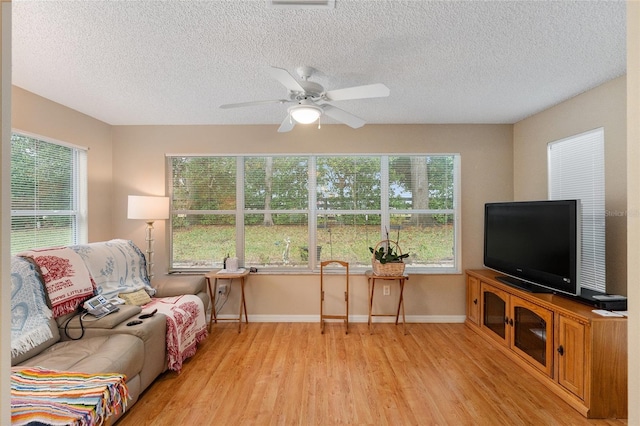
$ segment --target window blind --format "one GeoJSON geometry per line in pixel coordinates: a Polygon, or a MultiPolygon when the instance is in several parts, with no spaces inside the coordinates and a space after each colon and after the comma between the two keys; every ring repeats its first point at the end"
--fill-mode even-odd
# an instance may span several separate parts
{"type": "Polygon", "coordinates": [[[12,138],[11,155],[11,254],[30,248],[75,244],[86,241],[86,150],[45,141],[33,137],[13,133],[12,138]]]}
{"type": "Polygon", "coordinates": [[[604,161],[604,129],[600,128],[554,142],[548,143],[549,198],[553,200],[568,199],[577,199],[581,200],[582,218],[582,229],[581,236],[582,242],[580,280],[581,286],[602,292],[606,292],[605,243],[605,184],[604,161]]]}

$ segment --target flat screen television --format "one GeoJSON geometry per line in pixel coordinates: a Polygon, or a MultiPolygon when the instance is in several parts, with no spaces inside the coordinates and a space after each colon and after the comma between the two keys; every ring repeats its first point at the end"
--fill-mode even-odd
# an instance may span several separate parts
{"type": "Polygon", "coordinates": [[[484,249],[484,263],[486,267],[506,275],[501,280],[515,286],[534,292],[557,292],[577,296],[580,292],[580,254],[581,250],[580,233],[580,204],[578,199],[577,200],[535,201],[489,203],[485,205],[484,249]]]}

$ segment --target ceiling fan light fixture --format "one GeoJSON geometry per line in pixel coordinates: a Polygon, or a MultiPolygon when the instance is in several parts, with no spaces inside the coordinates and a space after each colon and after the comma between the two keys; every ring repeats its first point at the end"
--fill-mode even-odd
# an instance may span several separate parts
{"type": "Polygon", "coordinates": [[[266,0],[267,6],[269,8],[296,9],[335,9],[335,0],[266,0]]]}
{"type": "Polygon", "coordinates": [[[297,105],[289,108],[289,113],[293,119],[297,122],[301,124],[309,124],[315,122],[319,118],[322,113],[322,109],[320,107],[313,105],[297,105]]]}

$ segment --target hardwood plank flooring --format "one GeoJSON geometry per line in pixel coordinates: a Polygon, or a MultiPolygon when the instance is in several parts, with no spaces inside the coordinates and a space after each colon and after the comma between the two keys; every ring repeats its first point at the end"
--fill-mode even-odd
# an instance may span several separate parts
{"type": "Polygon", "coordinates": [[[557,425],[626,425],[628,420],[587,420],[489,343],[462,324],[408,324],[408,335],[402,335],[402,327],[391,324],[376,324],[372,336],[365,324],[350,324],[350,333],[346,336],[343,323],[329,323],[323,336],[318,323],[251,323],[238,334],[236,323],[215,324],[212,332],[194,357],[185,362],[181,373],[167,372],[160,376],[118,422],[118,426],[139,425],[557,425]]]}

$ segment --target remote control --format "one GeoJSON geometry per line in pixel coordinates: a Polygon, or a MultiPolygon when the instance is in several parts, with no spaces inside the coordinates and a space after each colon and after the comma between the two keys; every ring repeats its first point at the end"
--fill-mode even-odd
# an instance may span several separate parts
{"type": "Polygon", "coordinates": [[[157,309],[154,309],[152,312],[145,314],[139,316],[139,319],[144,319],[152,317],[157,313],[157,309]]]}

